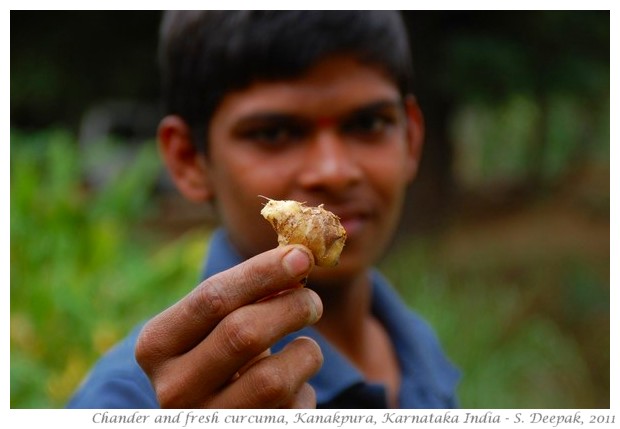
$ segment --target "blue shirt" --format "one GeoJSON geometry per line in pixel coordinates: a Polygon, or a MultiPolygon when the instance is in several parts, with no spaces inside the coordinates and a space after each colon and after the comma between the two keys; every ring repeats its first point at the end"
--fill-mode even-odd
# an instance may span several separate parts
{"type": "MultiPolygon", "coordinates": [[[[401,372],[399,403],[402,408],[453,408],[457,406],[456,387],[460,376],[458,371],[446,358],[435,334],[428,324],[408,308],[389,284],[378,272],[372,271],[372,312],[384,326],[394,346],[401,372]]],[[[140,324],[123,340],[100,359],[68,403],[68,408],[159,408],[158,403],[150,381],[135,360],[134,353],[137,338],[142,327],[140,324]]],[[[320,345],[324,358],[324,364],[318,373],[309,381],[316,391],[318,408],[387,408],[387,396],[384,386],[366,381],[361,373],[317,331],[310,326],[287,336],[271,347],[275,354],[291,340],[301,335],[311,337],[320,345]]],[[[242,258],[232,246],[223,229],[213,234],[209,254],[201,277],[206,278],[242,262],[242,258]]]]}

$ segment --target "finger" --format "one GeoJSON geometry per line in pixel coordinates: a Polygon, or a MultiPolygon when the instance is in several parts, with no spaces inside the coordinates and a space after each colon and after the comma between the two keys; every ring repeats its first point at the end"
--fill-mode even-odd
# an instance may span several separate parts
{"type": "Polygon", "coordinates": [[[279,247],[258,255],[233,268],[218,274],[204,281],[183,299],[148,322],[140,334],[136,350],[136,358],[145,370],[172,356],[181,354],[189,350],[201,341],[226,315],[242,306],[295,286],[308,274],[313,265],[313,259],[310,252],[303,246],[296,245],[279,247]]]}
{"type": "Polygon", "coordinates": [[[207,404],[211,408],[276,408],[284,406],[295,405],[301,407],[312,407],[315,403],[314,390],[305,383],[318,372],[323,362],[322,354],[318,345],[314,340],[306,337],[300,337],[291,342],[279,353],[259,360],[234,382],[229,385],[216,397],[207,404]]]}
{"type": "Polygon", "coordinates": [[[299,288],[289,290],[267,300],[245,306],[236,310],[219,323],[210,335],[192,350],[166,362],[158,369],[161,379],[155,375],[158,384],[156,391],[161,403],[174,408],[195,407],[207,397],[211,396],[235,378],[243,378],[247,372],[238,377],[239,370],[282,337],[317,321],[322,313],[322,304],[317,294],[309,289],[299,288]]]}
{"type": "Polygon", "coordinates": [[[259,360],[269,356],[271,355],[271,349],[267,349],[249,361],[245,364],[238,370],[237,374],[233,376],[233,380],[237,378],[245,372],[250,367],[259,360]]]}
{"type": "Polygon", "coordinates": [[[294,396],[291,402],[279,408],[298,409],[309,409],[316,408],[316,393],[314,389],[309,383],[304,383],[300,389],[294,396]]]}

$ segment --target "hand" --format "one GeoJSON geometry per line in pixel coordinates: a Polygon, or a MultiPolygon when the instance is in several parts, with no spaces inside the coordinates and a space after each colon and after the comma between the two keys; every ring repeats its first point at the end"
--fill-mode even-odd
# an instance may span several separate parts
{"type": "Polygon", "coordinates": [[[258,255],[230,269],[205,280],[184,298],[149,321],[140,333],[135,352],[137,361],[149,377],[155,389],[160,405],[165,408],[268,408],[285,407],[310,408],[316,405],[314,390],[307,384],[307,380],[319,370],[322,364],[322,356],[319,346],[311,339],[302,337],[290,342],[279,354],[271,355],[269,348],[283,336],[316,322],[322,314],[322,304],[317,294],[309,289],[301,287],[301,282],[313,268],[313,259],[308,249],[298,244],[276,248],[258,255]]]}

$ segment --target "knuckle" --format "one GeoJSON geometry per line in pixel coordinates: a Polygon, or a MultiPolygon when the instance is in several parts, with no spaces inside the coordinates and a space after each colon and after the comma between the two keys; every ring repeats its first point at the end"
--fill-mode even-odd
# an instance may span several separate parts
{"type": "Polygon", "coordinates": [[[160,337],[157,331],[153,326],[152,323],[147,323],[141,331],[137,339],[134,354],[135,358],[138,363],[147,374],[152,373],[165,354],[159,338],[160,337]]]}
{"type": "Polygon", "coordinates": [[[260,346],[261,336],[253,323],[249,323],[242,311],[235,311],[225,318],[222,324],[223,334],[227,342],[232,353],[237,354],[242,354],[258,350],[262,350],[260,346]]]}
{"type": "Polygon", "coordinates": [[[139,335],[137,339],[136,344],[134,351],[135,358],[138,363],[143,366],[148,363],[150,355],[150,348],[146,345],[148,342],[149,333],[144,328],[139,335]]]}
{"type": "Polygon", "coordinates": [[[180,408],[182,404],[182,396],[181,392],[177,389],[173,389],[168,384],[156,383],[154,388],[158,402],[161,408],[180,408]]]}
{"type": "Polygon", "coordinates": [[[253,375],[253,384],[255,391],[264,401],[276,404],[286,402],[293,394],[293,383],[280,368],[264,367],[262,368],[257,368],[253,375]]]}
{"type": "Polygon", "coordinates": [[[259,287],[272,281],[273,273],[273,269],[266,269],[262,265],[256,264],[242,264],[240,276],[243,282],[247,284],[257,286],[259,287]]]}
{"type": "Polygon", "coordinates": [[[191,317],[199,322],[222,316],[225,310],[225,303],[221,293],[220,283],[214,278],[204,282],[189,295],[188,300],[188,311],[191,317]]]}
{"type": "Polygon", "coordinates": [[[157,400],[161,408],[194,408],[198,405],[196,401],[205,400],[206,396],[200,396],[207,393],[196,391],[202,387],[195,383],[196,377],[193,372],[188,372],[181,370],[175,365],[170,365],[169,361],[167,364],[160,368],[158,370],[151,379],[151,383],[157,400]]]}

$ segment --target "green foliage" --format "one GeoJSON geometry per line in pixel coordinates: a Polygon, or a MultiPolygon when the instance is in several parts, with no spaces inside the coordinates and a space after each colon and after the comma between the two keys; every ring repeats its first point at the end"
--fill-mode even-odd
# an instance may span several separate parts
{"type": "Polygon", "coordinates": [[[450,70],[448,74],[442,74],[437,82],[447,94],[452,94],[462,101],[484,100],[491,104],[504,101],[514,95],[523,94],[536,97],[567,94],[592,100],[602,96],[609,91],[609,68],[610,30],[609,11],[546,11],[476,12],[469,11],[440,13],[434,15],[438,25],[434,28],[435,34],[424,35],[430,40],[437,38],[444,41],[446,50],[445,61],[429,64],[433,68],[450,70]]]}
{"type": "MultiPolygon", "coordinates": [[[[206,231],[198,231],[165,243],[141,226],[151,209],[149,197],[159,169],[153,145],[148,145],[104,187],[90,190],[82,179],[94,164],[84,159],[71,135],[56,131],[29,135],[13,132],[11,136],[11,245],[11,351],[11,408],[62,407],[95,360],[137,323],[171,304],[194,287],[205,247],[206,231]]],[[[493,236],[486,238],[475,230],[476,244],[460,252],[459,258],[449,257],[421,239],[393,251],[382,267],[409,304],[433,325],[452,360],[462,369],[463,377],[459,393],[463,408],[568,408],[607,407],[609,403],[609,279],[599,273],[609,272],[609,257],[588,259],[566,251],[563,240],[556,245],[562,252],[541,248],[537,237],[518,252],[507,252],[511,246],[493,236]]],[[[101,162],[114,143],[109,141],[96,150],[94,158],[101,162]]],[[[570,193],[592,198],[591,187],[580,190],[572,187],[570,193]]],[[[520,104],[512,107],[523,114],[532,106],[520,104]]],[[[592,214],[609,216],[608,204],[592,214]]],[[[510,128],[512,111],[502,126],[510,128]]],[[[579,245],[594,246],[586,239],[579,245]]]]}
{"type": "Polygon", "coordinates": [[[481,258],[461,255],[466,261],[466,269],[448,260],[429,244],[418,242],[404,245],[384,263],[384,272],[392,280],[405,300],[435,328],[448,355],[460,369],[463,375],[459,389],[460,407],[468,408],[584,408],[609,406],[609,384],[604,382],[609,376],[609,330],[605,328],[605,315],[609,315],[609,288],[596,272],[584,262],[556,256],[560,261],[553,262],[548,256],[523,257],[502,251],[501,246],[481,258]],[[597,380],[596,371],[602,373],[602,380],[597,380]],[[596,335],[595,342],[587,338],[596,335]]]}
{"type": "Polygon", "coordinates": [[[554,184],[571,173],[589,164],[609,165],[609,94],[595,100],[586,100],[573,97],[556,96],[543,101],[524,95],[515,95],[503,102],[492,106],[481,103],[461,106],[450,127],[456,153],[454,171],[460,186],[475,188],[487,185],[526,183],[532,179],[539,179],[535,185],[543,189],[543,185],[554,184]]]}
{"type": "Polygon", "coordinates": [[[137,231],[149,208],[148,201],[160,166],[153,145],[146,145],[123,171],[101,189],[89,189],[84,185],[81,158],[73,138],[65,132],[57,131],[28,135],[13,132],[11,138],[11,407],[61,407],[96,358],[125,334],[134,324],[168,305],[194,285],[204,246],[204,234],[185,237],[169,246],[154,245],[153,239],[137,231]]]}

